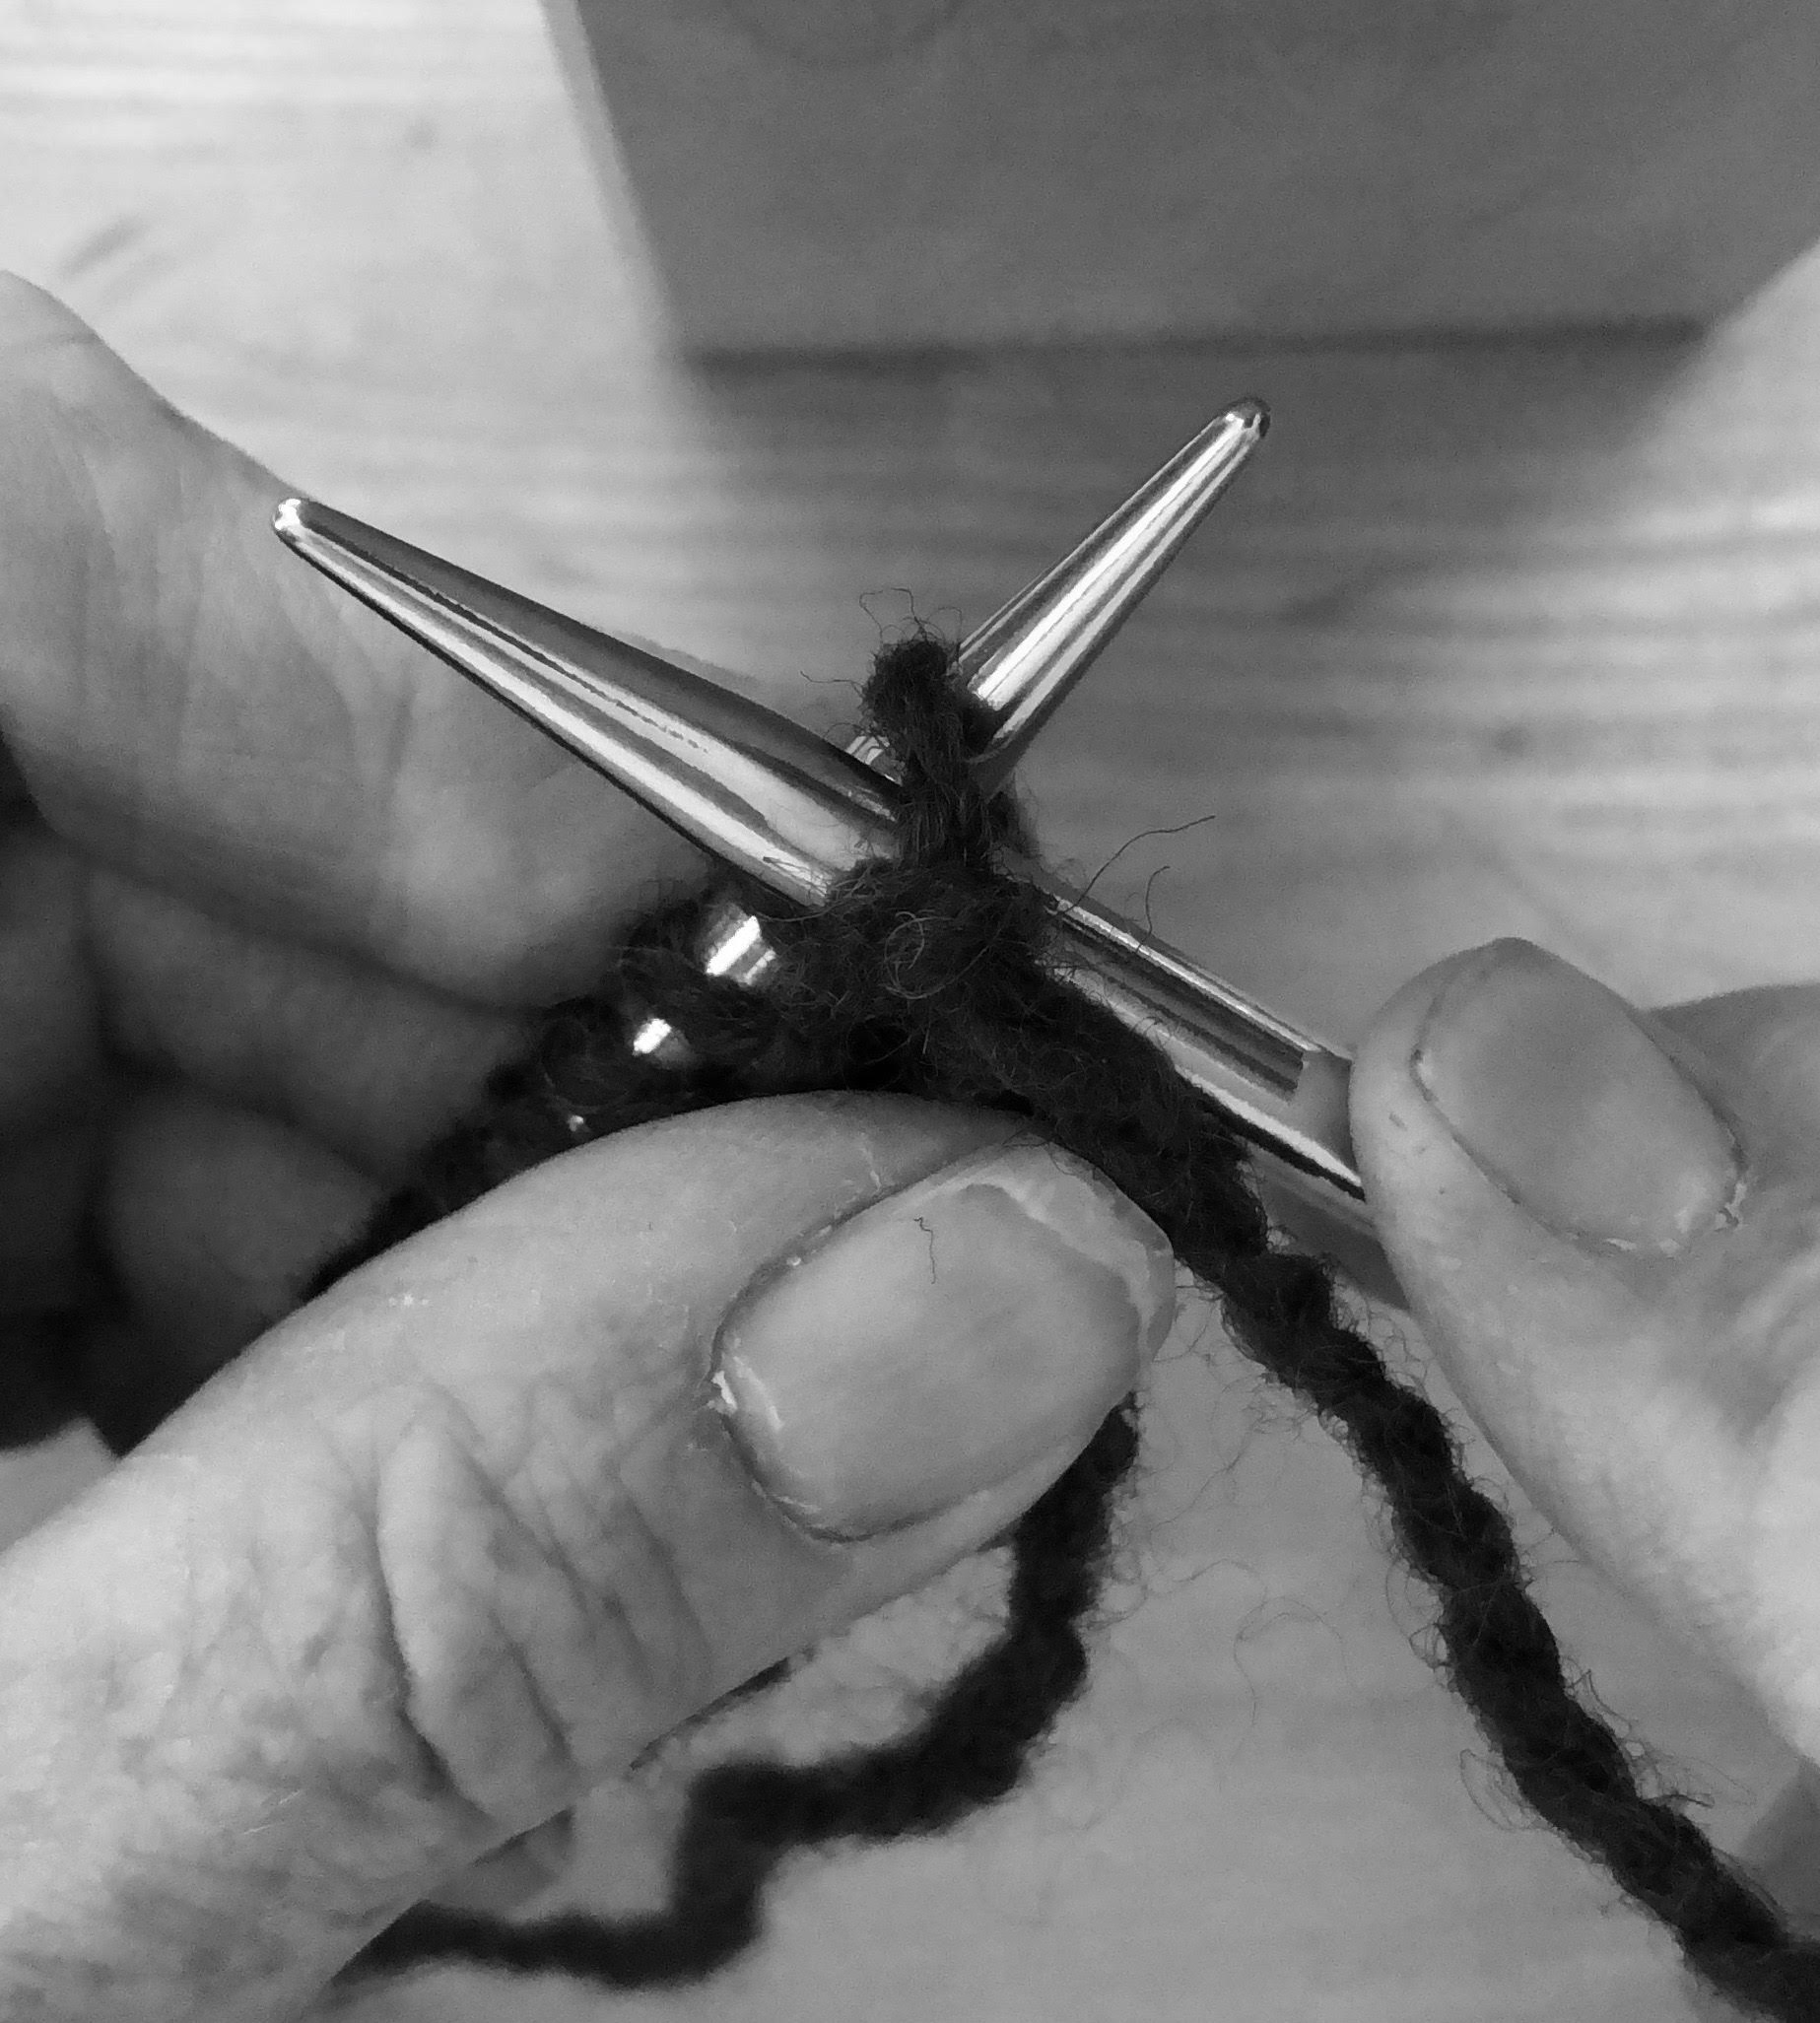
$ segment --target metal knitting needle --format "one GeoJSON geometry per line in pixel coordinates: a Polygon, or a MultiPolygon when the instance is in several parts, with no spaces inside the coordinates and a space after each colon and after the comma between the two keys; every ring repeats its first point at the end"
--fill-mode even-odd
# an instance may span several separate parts
{"type": "MultiPolygon", "coordinates": [[[[899,796],[890,780],[787,720],[647,648],[605,637],[322,508],[287,502],[278,526],[291,545],[455,665],[543,726],[697,843],[779,892],[814,907],[858,864],[895,853],[899,796]]],[[[1277,1174],[1329,1220],[1370,1235],[1344,1123],[1345,1055],[1283,1021],[1104,910],[1073,896],[1037,867],[1026,867],[1055,908],[1054,968],[1163,1045],[1179,1069],[1226,1112],[1277,1174]]]]}
{"type": "MultiPolygon", "coordinates": [[[[1000,786],[1055,711],[1236,478],[1268,432],[1268,413],[1261,402],[1244,399],[1215,418],[1059,562],[998,610],[963,641],[957,652],[957,676],[993,727],[974,762],[975,776],[987,793],[1000,786]]],[[[846,743],[846,751],[876,767],[890,763],[882,742],[862,734],[846,743]]]]}
{"type": "MultiPolygon", "coordinates": [[[[813,909],[859,864],[896,854],[899,794],[877,772],[790,721],[649,647],[610,638],[323,507],[293,500],[281,507],[276,524],[288,544],[445,659],[544,728],[699,844],[777,892],[813,909]]],[[[1343,1100],[1347,1058],[1031,867],[1057,909],[1056,968],[1165,1048],[1182,1074],[1219,1104],[1292,1187],[1332,1220],[1361,1229],[1364,1194],[1345,1135],[1343,1100]]]]}
{"type": "MultiPolygon", "coordinates": [[[[1235,478],[1268,430],[1264,405],[1248,399],[1234,405],[1199,432],[1060,562],[1009,602],[964,641],[957,654],[961,681],[985,718],[988,737],[975,767],[987,791],[1000,782],[1235,478]]],[[[320,568],[407,629],[429,622],[442,635],[447,625],[423,600],[484,601],[492,586],[320,507],[304,507],[291,520],[280,514],[280,535],[320,568]]],[[[706,908],[691,954],[706,975],[759,988],[776,961],[758,920],[730,896],[706,908]]],[[[677,1069],[695,1057],[687,1037],[651,1007],[630,1007],[630,1043],[633,1052],[677,1069]]],[[[620,681],[647,680],[663,662],[716,680],[717,672],[631,639],[612,668],[620,681]]],[[[547,697],[527,697],[521,684],[503,698],[585,758],[589,747],[547,697]]],[[[845,741],[845,751],[888,773],[894,763],[880,741],[861,732],[845,741]]],[[[524,621],[531,608],[518,601],[493,610],[506,625],[524,621]]],[[[593,635],[596,652],[610,647],[606,635],[593,635]]],[[[464,669],[486,685],[484,668],[464,669]]]]}
{"type": "MultiPolygon", "coordinates": [[[[1004,782],[1040,732],[1236,478],[1268,431],[1268,413],[1261,401],[1241,400],[1204,427],[1060,561],[987,619],[956,650],[956,675],[990,728],[974,762],[974,775],[988,793],[1004,782]]],[[[729,898],[708,910],[694,954],[706,974],[758,988],[776,960],[756,918],[729,898]]],[[[683,1049],[669,1023],[653,1013],[634,1036],[634,1049],[672,1058],[683,1049]]],[[[882,740],[862,731],[843,742],[845,752],[895,776],[895,762],[882,740]]]]}

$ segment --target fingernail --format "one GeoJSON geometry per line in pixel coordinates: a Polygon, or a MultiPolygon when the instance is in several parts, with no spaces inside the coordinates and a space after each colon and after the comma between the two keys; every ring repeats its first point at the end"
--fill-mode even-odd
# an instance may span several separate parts
{"type": "Polygon", "coordinates": [[[762,1273],[732,1306],[716,1336],[714,1396],[756,1480],[807,1529],[856,1539],[935,1515],[1058,1450],[1077,1451],[1136,1382],[1176,1316],[1175,1260],[1161,1230],[1083,1162],[1048,1145],[999,1146],[937,1172],[822,1232],[762,1273]]]}
{"type": "Polygon", "coordinates": [[[1414,1077],[1465,1151],[1520,1206],[1557,1231],[1633,1249],[1673,1252],[1730,1217],[1742,1165],[1732,1132],[1618,995],[1530,943],[1509,938],[1487,945],[1451,977],[1427,1014],[1411,1058],[1414,1077]]]}

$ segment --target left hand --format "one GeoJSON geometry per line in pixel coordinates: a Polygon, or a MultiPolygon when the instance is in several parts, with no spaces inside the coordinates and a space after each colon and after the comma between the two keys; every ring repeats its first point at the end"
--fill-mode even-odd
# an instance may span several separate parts
{"type": "Polygon", "coordinates": [[[0,1310],[9,1331],[0,1369],[0,1440],[25,1437],[57,1405],[89,1411],[118,1447],[130,1445],[294,1303],[297,1284],[473,1102],[489,1069],[520,1047],[532,1008],[587,984],[653,879],[695,869],[700,857],[654,820],[284,551],[269,528],[280,481],[167,407],[58,303],[0,277],[0,805],[11,804],[0,841],[0,1310]]]}

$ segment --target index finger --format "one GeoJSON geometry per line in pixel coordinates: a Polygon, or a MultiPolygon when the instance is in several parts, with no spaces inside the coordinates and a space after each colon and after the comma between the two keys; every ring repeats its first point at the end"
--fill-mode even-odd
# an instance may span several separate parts
{"type": "Polygon", "coordinates": [[[272,510],[291,488],[165,404],[63,305],[25,283],[0,276],[0,734],[39,812],[71,844],[99,861],[236,919],[371,959],[404,976],[495,1003],[532,1003],[583,985],[653,876],[679,873],[700,860],[653,818],[288,556],[270,534],[272,510]]]}

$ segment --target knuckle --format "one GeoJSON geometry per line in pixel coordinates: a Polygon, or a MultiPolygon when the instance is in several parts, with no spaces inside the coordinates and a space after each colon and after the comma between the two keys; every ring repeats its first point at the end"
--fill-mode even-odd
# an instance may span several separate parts
{"type": "Polygon", "coordinates": [[[16,389],[48,397],[53,407],[75,415],[102,405],[129,374],[96,332],[60,300],[14,274],[0,274],[0,362],[16,389]]]}
{"type": "Polygon", "coordinates": [[[59,342],[90,337],[87,326],[55,297],[11,270],[0,271],[0,341],[9,347],[32,348],[46,342],[59,342]]]}
{"type": "Polygon", "coordinates": [[[491,1425],[483,1436],[463,1411],[443,1399],[415,1417],[380,1464],[371,1515],[373,1556],[395,1670],[397,1712],[424,1763],[443,1788],[496,1824],[509,1827],[549,1815],[712,1696],[710,1643],[691,1604],[672,1544],[609,1465],[577,1469],[574,1438],[553,1443],[534,1400],[514,1401],[523,1423],[511,1439],[491,1425]]]}

